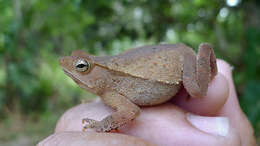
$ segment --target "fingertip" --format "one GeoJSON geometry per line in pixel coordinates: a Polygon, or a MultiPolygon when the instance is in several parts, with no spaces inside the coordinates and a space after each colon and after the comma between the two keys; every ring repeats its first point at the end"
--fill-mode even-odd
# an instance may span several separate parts
{"type": "Polygon", "coordinates": [[[175,99],[173,99],[173,102],[177,104],[177,105],[190,112],[202,115],[214,115],[222,108],[225,103],[227,99],[229,94],[229,90],[228,83],[225,77],[220,73],[219,72],[209,85],[208,90],[208,91],[205,97],[201,98],[191,98],[187,100],[187,98],[183,98],[183,96],[178,97],[175,99]]]}
{"type": "Polygon", "coordinates": [[[228,99],[226,103],[222,109],[219,113],[219,115],[226,116],[230,118],[230,121],[232,125],[237,128],[240,134],[242,140],[242,145],[256,145],[256,142],[254,136],[254,131],[249,121],[246,116],[243,112],[241,108],[239,103],[238,98],[233,80],[232,75],[232,73],[233,67],[225,61],[220,59],[218,59],[217,62],[218,67],[220,72],[224,75],[228,82],[229,88],[229,95],[228,99]]]}
{"type": "Polygon", "coordinates": [[[221,59],[217,59],[217,62],[218,72],[224,75],[227,79],[232,78],[232,72],[233,68],[230,64],[225,61],[221,59]]]}

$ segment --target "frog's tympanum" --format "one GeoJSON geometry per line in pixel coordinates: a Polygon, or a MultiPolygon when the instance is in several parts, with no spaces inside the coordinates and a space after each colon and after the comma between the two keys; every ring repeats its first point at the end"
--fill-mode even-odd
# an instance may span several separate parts
{"type": "Polygon", "coordinates": [[[99,132],[108,132],[119,127],[136,118],[140,112],[139,106],[151,106],[163,103],[171,99],[178,91],[182,84],[191,97],[202,97],[206,94],[209,82],[214,78],[217,72],[216,59],[212,48],[207,44],[204,43],[199,46],[198,55],[196,55],[193,49],[183,44],[166,44],[150,46],[146,46],[135,48],[114,56],[95,56],[89,55],[81,51],[74,51],[71,56],[62,57],[59,61],[65,73],[70,77],[81,87],[101,97],[105,104],[117,111],[100,121],[87,118],[83,119],[86,124],[84,128],[92,128],[99,132]]]}

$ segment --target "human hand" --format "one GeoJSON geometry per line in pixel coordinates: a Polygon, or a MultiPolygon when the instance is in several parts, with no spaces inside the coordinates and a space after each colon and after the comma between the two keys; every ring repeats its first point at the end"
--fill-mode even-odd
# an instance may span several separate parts
{"type": "Polygon", "coordinates": [[[81,120],[86,117],[100,120],[104,117],[113,112],[112,110],[103,104],[100,100],[86,104],[81,104],[69,110],[63,114],[56,126],[55,133],[39,143],[38,146],[49,145],[49,146],[64,145],[121,145],[152,145],[152,144],[169,146],[176,145],[190,145],[194,146],[209,145],[213,146],[217,145],[230,146],[252,146],[256,145],[252,128],[246,117],[240,108],[233,82],[230,67],[227,63],[219,59],[217,62],[219,72],[210,85],[206,97],[199,99],[194,98],[186,99],[186,92],[183,90],[172,100],[173,104],[169,103],[157,106],[142,108],[141,114],[134,121],[119,129],[120,134],[114,133],[97,133],[89,131],[85,132],[82,132],[83,124],[82,126],[81,120]]]}

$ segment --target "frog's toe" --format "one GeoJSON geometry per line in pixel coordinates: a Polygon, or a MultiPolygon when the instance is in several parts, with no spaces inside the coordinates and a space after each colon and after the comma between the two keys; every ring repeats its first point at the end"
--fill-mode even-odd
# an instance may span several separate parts
{"type": "Polygon", "coordinates": [[[91,119],[87,118],[83,118],[85,119],[82,119],[82,124],[86,124],[84,123],[91,125],[98,122],[98,121],[91,119]]]}
{"type": "Polygon", "coordinates": [[[83,128],[83,132],[84,131],[87,129],[91,129],[89,128],[93,129],[94,127],[94,130],[97,126],[98,128],[98,121],[91,119],[85,118],[83,119],[82,120],[82,124],[85,124],[83,128]]]}

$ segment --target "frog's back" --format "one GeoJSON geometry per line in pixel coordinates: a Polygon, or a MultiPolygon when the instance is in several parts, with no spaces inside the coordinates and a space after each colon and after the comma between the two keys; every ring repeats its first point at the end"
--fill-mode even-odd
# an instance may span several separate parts
{"type": "Polygon", "coordinates": [[[182,63],[183,58],[181,49],[187,50],[188,47],[182,44],[171,45],[169,44],[162,44],[164,45],[147,46],[131,49],[125,52],[115,56],[110,56],[105,59],[104,58],[100,59],[96,58],[96,62],[100,65],[111,69],[117,71],[132,75],[132,76],[139,77],[145,79],[157,81],[169,84],[178,84],[182,79],[182,63]]]}

